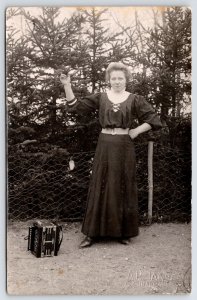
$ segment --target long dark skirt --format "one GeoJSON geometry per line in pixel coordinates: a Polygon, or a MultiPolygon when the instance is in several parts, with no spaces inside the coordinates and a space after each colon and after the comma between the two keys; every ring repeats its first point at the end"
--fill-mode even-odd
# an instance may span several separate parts
{"type": "Polygon", "coordinates": [[[82,232],[89,237],[132,237],[138,235],[138,204],[136,178],[136,162],[134,145],[129,135],[111,135],[101,133],[98,142],[93,164],[92,174],[89,187],[86,211],[82,226],[82,232]]]}

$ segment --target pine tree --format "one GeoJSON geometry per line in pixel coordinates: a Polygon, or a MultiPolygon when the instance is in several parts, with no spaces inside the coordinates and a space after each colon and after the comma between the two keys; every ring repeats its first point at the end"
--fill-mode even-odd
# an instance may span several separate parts
{"type": "MultiPolygon", "coordinates": [[[[59,76],[61,72],[67,72],[72,68],[76,67],[80,62],[80,58],[73,55],[72,47],[78,39],[79,29],[81,22],[80,17],[78,13],[73,14],[69,19],[65,18],[62,22],[58,22],[59,8],[46,7],[41,9],[41,14],[35,17],[31,13],[25,10],[21,10],[21,15],[25,17],[27,29],[17,42],[14,37],[8,37],[7,48],[7,63],[8,67],[7,69],[8,83],[12,83],[10,86],[12,97],[14,96],[13,89],[14,85],[16,90],[18,104],[13,103],[16,114],[12,118],[12,122],[14,117],[18,124],[25,126],[30,125],[35,128],[38,135],[45,136],[45,139],[55,140],[56,135],[67,122],[66,116],[62,105],[57,102],[60,97],[63,90],[60,83],[59,76]],[[23,110],[25,111],[26,123],[24,123],[24,118],[21,105],[23,105],[23,110]],[[15,71],[15,77],[12,81],[13,75],[15,71]],[[16,106],[21,109],[16,110],[16,106]]],[[[7,35],[11,34],[9,29],[7,35]]]]}
{"type": "Polygon", "coordinates": [[[190,102],[191,86],[190,76],[191,70],[191,12],[189,8],[174,7],[162,12],[162,23],[160,24],[155,15],[155,27],[151,32],[149,43],[149,52],[151,52],[150,59],[152,75],[152,79],[155,98],[155,102],[161,105],[161,113],[162,117],[170,115],[173,117],[180,117],[181,108],[185,103],[190,102]]]}
{"type": "Polygon", "coordinates": [[[6,14],[6,29],[7,27],[6,36],[6,85],[8,121],[9,131],[8,137],[10,142],[14,143],[18,141],[23,141],[26,137],[30,137],[34,134],[34,130],[31,126],[31,116],[33,115],[33,111],[31,107],[31,99],[30,94],[33,94],[32,86],[28,80],[29,66],[29,61],[27,57],[28,47],[25,39],[23,35],[21,35],[20,30],[16,29],[14,25],[10,25],[9,21],[13,18],[21,15],[20,9],[16,9],[8,8],[6,14]]]}
{"type": "Polygon", "coordinates": [[[109,16],[108,9],[98,9],[94,7],[90,9],[79,9],[83,16],[86,23],[83,26],[83,31],[84,49],[86,53],[89,53],[89,58],[86,62],[86,71],[84,74],[89,80],[91,84],[91,92],[105,90],[106,86],[105,79],[105,70],[111,61],[118,61],[122,60],[126,56],[124,48],[123,48],[125,44],[123,38],[121,38],[123,30],[114,33],[107,25],[106,21],[109,16]]]}

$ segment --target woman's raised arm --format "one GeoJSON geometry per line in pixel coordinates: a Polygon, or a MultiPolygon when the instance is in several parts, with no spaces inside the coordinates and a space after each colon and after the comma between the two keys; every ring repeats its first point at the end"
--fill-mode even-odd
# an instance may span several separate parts
{"type": "Polygon", "coordinates": [[[94,94],[85,96],[81,99],[77,99],[74,94],[71,85],[70,77],[69,75],[61,74],[60,79],[61,83],[63,84],[66,96],[67,104],[67,111],[79,114],[84,114],[99,108],[99,103],[101,94],[99,93],[94,94]]]}
{"type": "Polygon", "coordinates": [[[69,76],[62,74],[60,76],[60,80],[64,87],[65,92],[67,101],[72,101],[75,97],[74,93],[73,93],[71,85],[70,76],[68,75],[69,76]]]}

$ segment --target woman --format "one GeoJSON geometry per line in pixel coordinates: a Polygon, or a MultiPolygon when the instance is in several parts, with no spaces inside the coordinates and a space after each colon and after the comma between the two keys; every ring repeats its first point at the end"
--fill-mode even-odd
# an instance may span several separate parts
{"type": "Polygon", "coordinates": [[[110,63],[106,71],[106,79],[110,86],[110,88],[107,92],[99,93],[79,99],[76,99],[71,88],[70,77],[62,74],[60,78],[65,90],[67,101],[68,111],[82,114],[95,109],[99,109],[99,121],[102,127],[97,146],[93,164],[92,176],[90,181],[86,211],[82,226],[82,232],[87,236],[80,245],[80,248],[88,247],[92,245],[97,238],[107,237],[116,238],[123,244],[129,244],[131,238],[138,235],[138,205],[136,179],[136,165],[134,145],[133,141],[138,135],[151,129],[155,130],[161,128],[161,123],[159,118],[155,113],[152,107],[147,103],[143,97],[130,93],[126,91],[126,85],[129,79],[130,75],[128,68],[123,64],[119,62],[117,63],[110,63]],[[141,125],[133,129],[133,122],[136,117],[141,125]]]}

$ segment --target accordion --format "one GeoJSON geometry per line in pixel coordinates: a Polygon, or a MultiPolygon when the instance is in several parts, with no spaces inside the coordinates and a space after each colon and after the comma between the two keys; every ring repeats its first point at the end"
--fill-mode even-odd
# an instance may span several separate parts
{"type": "Polygon", "coordinates": [[[28,250],[38,258],[42,257],[46,257],[57,256],[59,251],[63,236],[62,226],[58,225],[56,222],[42,221],[37,221],[32,224],[34,225],[29,227],[28,242],[28,250]]]}

